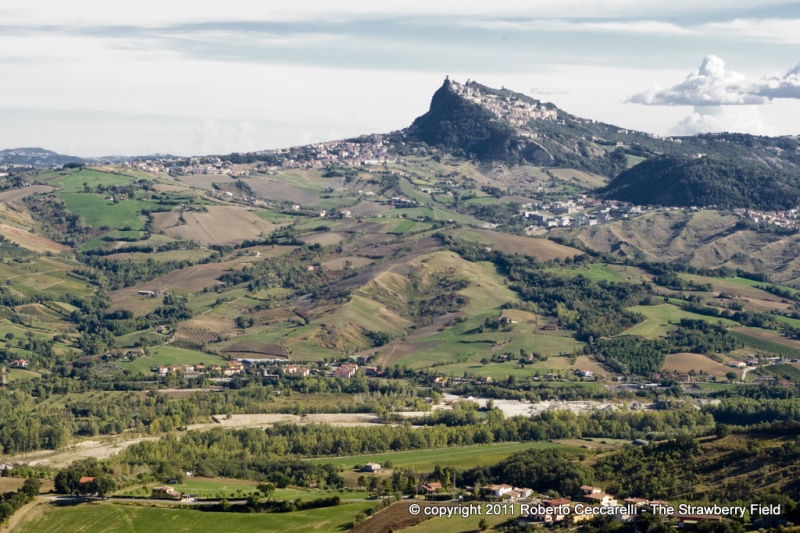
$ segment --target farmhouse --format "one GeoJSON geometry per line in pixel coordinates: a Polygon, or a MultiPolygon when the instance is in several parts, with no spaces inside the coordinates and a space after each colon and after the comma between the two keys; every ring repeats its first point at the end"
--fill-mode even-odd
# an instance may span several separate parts
{"type": "Polygon", "coordinates": [[[362,472],[370,472],[375,473],[380,472],[382,467],[379,463],[369,462],[364,465],[361,469],[362,472]]]}
{"type": "Polygon", "coordinates": [[[585,378],[589,378],[593,377],[594,373],[593,371],[586,369],[580,369],[575,371],[575,374],[581,377],[585,378]]]}
{"type": "Polygon", "coordinates": [[[442,488],[442,484],[439,482],[431,482],[420,485],[418,488],[421,491],[429,494],[436,492],[442,488]]]}
{"type": "Polygon", "coordinates": [[[333,376],[338,378],[349,379],[353,377],[358,369],[358,365],[348,363],[342,365],[334,371],[333,376]]]}
{"type": "Polygon", "coordinates": [[[152,488],[152,499],[165,499],[178,500],[178,501],[183,500],[184,494],[164,485],[152,488]]]}
{"type": "Polygon", "coordinates": [[[11,366],[15,368],[28,368],[29,366],[29,361],[28,361],[24,359],[17,359],[17,360],[12,361],[11,366]]]}
{"type": "Polygon", "coordinates": [[[613,506],[617,506],[617,501],[614,497],[603,492],[594,493],[586,494],[583,498],[588,502],[598,504],[603,507],[613,506]]]}

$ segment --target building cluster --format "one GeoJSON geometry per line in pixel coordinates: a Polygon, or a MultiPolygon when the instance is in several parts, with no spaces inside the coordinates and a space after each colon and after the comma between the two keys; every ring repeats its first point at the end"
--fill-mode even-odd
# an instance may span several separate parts
{"type": "Polygon", "coordinates": [[[527,125],[531,120],[543,120],[558,121],[557,110],[549,108],[539,102],[530,102],[511,96],[505,96],[484,92],[477,86],[468,82],[463,84],[450,80],[449,89],[463,98],[487,109],[493,113],[499,118],[505,119],[509,124],[518,127],[527,125]]]}
{"type": "MultiPolygon", "coordinates": [[[[662,509],[667,508],[669,504],[664,501],[631,497],[620,500],[616,497],[605,493],[602,488],[591,486],[581,486],[581,500],[574,501],[564,498],[542,499],[533,499],[530,513],[519,519],[530,524],[554,526],[559,525],[573,526],[603,516],[625,523],[634,521],[637,515],[643,512],[662,514],[662,509]]],[[[671,517],[681,529],[695,525],[702,520],[717,522],[723,520],[721,515],[694,515],[677,513],[671,517]]]]}
{"type": "Polygon", "coordinates": [[[567,200],[548,203],[526,203],[521,205],[522,209],[518,212],[519,216],[532,223],[528,228],[531,232],[537,227],[552,228],[586,226],[593,226],[610,222],[617,219],[625,219],[639,216],[650,211],[646,208],[612,200],[600,201],[585,195],[581,195],[567,200]]]}
{"type": "Polygon", "coordinates": [[[800,208],[796,208],[787,210],[771,211],[763,211],[740,208],[732,210],[740,218],[748,220],[756,224],[762,224],[773,225],[784,228],[792,229],[800,227],[800,208]]]}

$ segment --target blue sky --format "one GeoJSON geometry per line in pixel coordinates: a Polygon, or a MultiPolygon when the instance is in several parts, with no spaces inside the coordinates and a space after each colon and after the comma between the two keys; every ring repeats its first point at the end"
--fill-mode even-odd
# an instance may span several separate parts
{"type": "Polygon", "coordinates": [[[510,88],[556,104],[573,114],[660,134],[689,134],[701,131],[730,130],[779,135],[800,133],[800,73],[791,71],[800,63],[800,3],[722,0],[711,5],[687,0],[636,2],[627,0],[519,1],[312,1],[118,1],[73,0],[69,2],[5,0],[0,7],[0,124],[0,147],[39,146],[70,154],[85,156],[167,153],[185,155],[266,149],[402,128],[426,110],[432,94],[446,76],[510,88]]]}

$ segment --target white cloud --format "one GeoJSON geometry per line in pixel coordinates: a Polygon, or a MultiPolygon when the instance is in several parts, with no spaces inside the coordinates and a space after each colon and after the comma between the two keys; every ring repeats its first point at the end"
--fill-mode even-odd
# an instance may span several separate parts
{"type": "Polygon", "coordinates": [[[538,87],[532,87],[528,92],[533,95],[540,96],[563,95],[569,94],[569,91],[560,89],[554,89],[538,87]]]}
{"type": "Polygon", "coordinates": [[[750,90],[752,93],[772,99],[779,98],[783,98],[800,99],[800,63],[797,66],[789,71],[782,77],[775,76],[765,77],[754,82],[750,90]]]}
{"type": "Polygon", "coordinates": [[[695,31],[700,35],[712,36],[716,35],[725,36],[733,36],[755,41],[792,44],[800,44],[800,19],[735,19],[731,21],[708,23],[695,27],[695,31]]]}
{"type": "Polygon", "coordinates": [[[670,88],[662,89],[655,87],[627,98],[625,102],[649,105],[680,105],[703,106],[739,105],[766,104],[766,97],[750,93],[749,86],[744,75],[731,71],[726,71],[724,61],[716,56],[710,55],[705,57],[699,69],[688,76],[683,82],[670,88]]]}
{"type": "MultiPolygon", "coordinates": [[[[538,0],[498,0],[491,2],[476,0],[406,0],[402,2],[392,2],[368,0],[338,0],[334,3],[315,0],[295,0],[288,2],[245,0],[229,0],[225,2],[214,2],[183,0],[116,0],[112,2],[99,2],[95,0],[48,1],[44,0],[4,0],[0,10],[0,19],[6,24],[45,24],[78,26],[100,24],[140,25],[153,27],[175,23],[242,20],[255,21],[322,21],[335,23],[347,20],[381,17],[451,17],[455,16],[498,17],[582,18],[641,17],[669,14],[691,13],[697,10],[697,2],[693,0],[654,0],[646,3],[635,0],[538,0]]],[[[714,7],[719,10],[755,7],[772,4],[775,0],[717,0],[714,7]]]]}
{"type": "Polygon", "coordinates": [[[652,20],[612,21],[581,22],[559,19],[548,19],[540,18],[518,21],[495,19],[478,19],[466,18],[456,22],[461,26],[499,31],[536,31],[559,32],[585,32],[590,31],[608,33],[627,33],[651,35],[690,35],[692,31],[672,23],[652,20]]]}
{"type": "Polygon", "coordinates": [[[800,64],[782,76],[776,75],[763,77],[753,81],[748,81],[745,76],[736,72],[726,70],[723,60],[716,56],[710,55],[705,57],[698,71],[691,74],[680,84],[661,90],[657,86],[629,97],[624,102],[651,105],[666,105],[671,106],[682,105],[701,106],[756,105],[767,103],[769,100],[781,98],[800,99],[800,64]]]}
{"type": "Polygon", "coordinates": [[[757,106],[716,107],[703,106],[695,107],[693,113],[668,130],[671,135],[685,136],[711,132],[742,132],[760,135],[774,135],[774,128],[763,123],[761,115],[757,106]]]}

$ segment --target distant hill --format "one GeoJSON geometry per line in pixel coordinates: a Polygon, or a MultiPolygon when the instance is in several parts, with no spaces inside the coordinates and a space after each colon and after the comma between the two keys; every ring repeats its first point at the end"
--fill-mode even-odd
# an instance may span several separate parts
{"type": "Polygon", "coordinates": [[[733,208],[737,207],[770,210],[790,209],[800,204],[800,177],[782,170],[746,161],[734,162],[715,157],[690,158],[683,156],[657,156],[619,174],[602,192],[604,197],[640,204],[660,204],[666,206],[702,206],[715,205],[721,208],[733,208]]]}
{"type": "Polygon", "coordinates": [[[48,150],[41,148],[17,148],[13,149],[0,150],[0,162],[8,164],[29,166],[36,167],[47,167],[61,165],[69,163],[81,163],[85,161],[82,158],[64,155],[48,150]]]}
{"type": "Polygon", "coordinates": [[[429,111],[415,120],[408,131],[410,137],[447,151],[475,157],[481,160],[499,160],[511,163],[522,163],[527,162],[545,165],[553,164],[553,157],[538,144],[522,137],[508,124],[500,120],[489,110],[460,96],[451,89],[451,82],[446,79],[441,88],[434,93],[429,111]]]}

